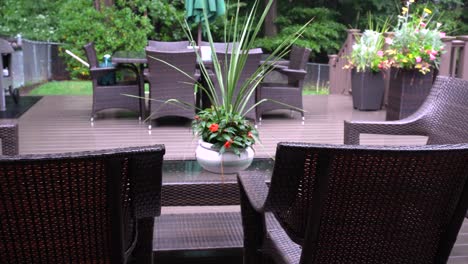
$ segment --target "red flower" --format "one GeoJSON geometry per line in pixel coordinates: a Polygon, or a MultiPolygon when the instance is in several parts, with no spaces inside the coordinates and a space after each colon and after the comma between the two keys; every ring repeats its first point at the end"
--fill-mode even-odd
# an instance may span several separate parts
{"type": "Polygon", "coordinates": [[[250,130],[247,135],[249,138],[252,138],[253,136],[252,132],[250,130]]]}
{"type": "Polygon", "coordinates": [[[224,145],[224,147],[227,148],[225,149],[230,148],[231,144],[233,141],[234,140],[229,139],[231,140],[226,141],[224,145]]]}
{"type": "Polygon", "coordinates": [[[213,124],[211,124],[209,128],[209,130],[213,133],[218,131],[219,125],[215,123],[213,124]]]}
{"type": "Polygon", "coordinates": [[[195,120],[199,120],[201,118],[197,115],[193,118],[195,118],[195,120]]]}

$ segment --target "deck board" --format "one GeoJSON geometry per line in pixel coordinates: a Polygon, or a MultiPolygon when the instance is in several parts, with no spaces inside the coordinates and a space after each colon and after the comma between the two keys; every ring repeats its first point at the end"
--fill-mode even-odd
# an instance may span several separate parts
{"type": "MultiPolygon", "coordinates": [[[[147,124],[138,121],[137,116],[120,111],[105,111],[98,114],[94,123],[90,123],[91,101],[91,96],[45,96],[22,116],[17,121],[19,125],[19,150],[21,154],[40,153],[53,153],[105,149],[118,147],[137,146],[156,144],[165,144],[166,148],[165,159],[193,159],[197,141],[193,136],[190,127],[190,122],[178,119],[172,122],[165,122],[148,131],[147,124]]],[[[351,97],[342,95],[331,95],[329,96],[304,96],[305,122],[296,112],[291,119],[289,111],[275,111],[269,115],[265,115],[258,127],[261,143],[256,146],[256,157],[270,157],[274,155],[277,143],[281,141],[295,141],[317,143],[343,144],[343,120],[384,120],[386,111],[363,112],[352,109],[351,97]]],[[[426,143],[426,138],[417,136],[400,136],[362,135],[361,144],[374,145],[405,145],[422,144],[426,143]]],[[[468,263],[468,221],[466,221],[459,236],[449,263],[468,263]]]]}

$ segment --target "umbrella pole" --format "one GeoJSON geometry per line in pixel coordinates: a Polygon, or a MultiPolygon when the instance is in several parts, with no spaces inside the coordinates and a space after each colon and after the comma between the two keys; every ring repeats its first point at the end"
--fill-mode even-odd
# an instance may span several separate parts
{"type": "Polygon", "coordinates": [[[202,23],[200,22],[198,26],[198,32],[197,43],[199,47],[201,45],[202,37],[202,23]]]}

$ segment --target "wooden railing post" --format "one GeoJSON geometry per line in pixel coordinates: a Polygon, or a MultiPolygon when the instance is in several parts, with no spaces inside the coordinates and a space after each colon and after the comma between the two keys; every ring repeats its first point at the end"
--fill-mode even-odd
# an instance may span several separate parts
{"type": "MultiPolygon", "coordinates": [[[[388,103],[388,99],[390,75],[391,70],[389,69],[387,69],[382,71],[384,78],[384,100],[383,104],[386,106],[388,103]]],[[[393,38],[394,36],[394,32],[385,32],[384,35],[385,38],[393,38]]],[[[386,42],[385,41],[384,48],[382,49],[387,50],[390,44],[389,44],[386,42]]]]}
{"type": "Polygon", "coordinates": [[[342,93],[347,94],[351,89],[351,71],[342,68],[348,63],[346,57],[350,55],[353,46],[356,40],[356,35],[360,33],[360,30],[356,29],[347,29],[347,37],[345,42],[337,55],[329,55],[329,62],[330,70],[329,72],[330,94],[340,94],[342,93]]]}
{"type": "Polygon", "coordinates": [[[442,40],[444,44],[444,48],[445,52],[441,54],[441,58],[439,68],[439,75],[448,76],[452,76],[452,71],[451,67],[452,63],[451,62],[454,55],[453,47],[452,42],[455,38],[456,37],[451,37],[447,36],[447,37],[442,38],[442,40]]]}
{"type": "Polygon", "coordinates": [[[468,35],[464,35],[466,36],[458,36],[457,39],[464,42],[464,44],[461,48],[460,53],[460,57],[458,67],[458,72],[459,78],[463,79],[468,80],[468,35]]]}

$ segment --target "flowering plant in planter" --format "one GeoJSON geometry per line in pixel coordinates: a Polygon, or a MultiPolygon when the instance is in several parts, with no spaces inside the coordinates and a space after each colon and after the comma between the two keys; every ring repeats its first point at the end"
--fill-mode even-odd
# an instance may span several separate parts
{"type": "Polygon", "coordinates": [[[195,120],[193,121],[192,126],[194,133],[200,136],[203,141],[213,144],[213,148],[218,149],[220,153],[224,153],[226,150],[230,150],[239,156],[241,150],[245,149],[252,146],[257,138],[258,132],[251,123],[239,114],[235,113],[229,118],[225,118],[228,113],[222,108],[218,109],[220,115],[216,115],[214,107],[200,111],[195,117],[195,120]]]}
{"type": "Polygon", "coordinates": [[[386,38],[385,42],[389,45],[386,53],[389,57],[389,62],[393,67],[407,69],[417,69],[424,74],[430,72],[432,67],[438,68],[441,52],[443,53],[444,45],[441,39],[446,34],[440,30],[441,23],[435,23],[432,19],[432,11],[427,8],[424,8],[421,15],[414,14],[410,14],[414,0],[409,0],[402,9],[402,13],[398,18],[398,23],[395,29],[393,38],[386,38]]]}
{"type": "Polygon", "coordinates": [[[356,43],[353,45],[351,54],[348,59],[349,63],[344,67],[347,69],[351,69],[355,68],[357,72],[363,72],[369,70],[373,72],[378,72],[389,67],[388,58],[384,51],[384,38],[381,32],[369,29],[370,30],[365,30],[362,36],[358,37],[356,43]]]}

